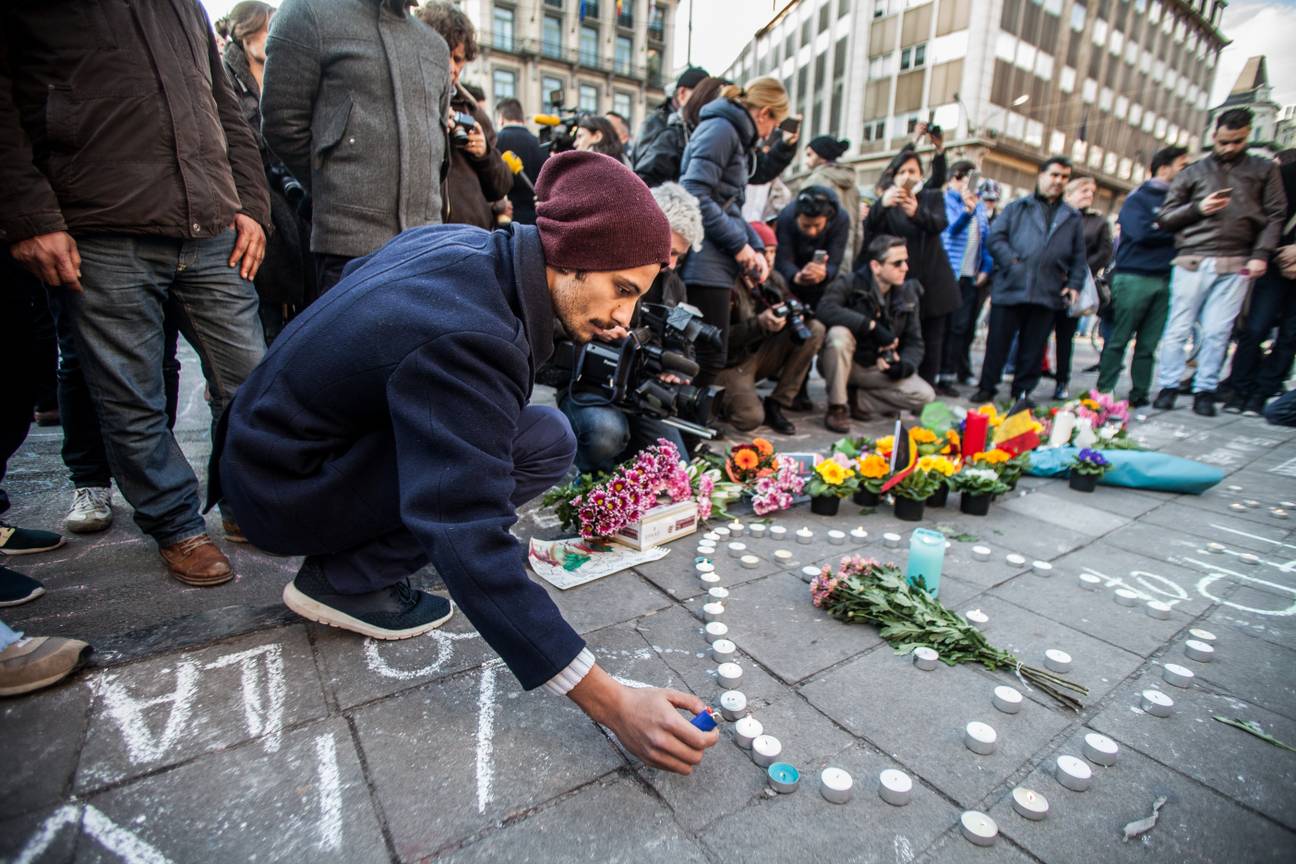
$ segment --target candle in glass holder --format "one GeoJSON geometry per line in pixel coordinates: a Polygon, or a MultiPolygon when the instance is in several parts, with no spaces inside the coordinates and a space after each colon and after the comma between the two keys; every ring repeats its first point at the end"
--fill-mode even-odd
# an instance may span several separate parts
{"type": "Polygon", "coordinates": [[[736,541],[727,544],[728,553],[731,558],[739,559],[746,554],[747,547],[745,543],[736,541]]]}
{"type": "Polygon", "coordinates": [[[1008,553],[1005,557],[1006,562],[1011,566],[1015,568],[1020,568],[1026,564],[1026,557],[1018,553],[1008,553]]]}
{"type": "Polygon", "coordinates": [[[1189,658],[1199,662],[1209,662],[1214,659],[1215,649],[1208,643],[1194,639],[1190,639],[1185,642],[1185,653],[1189,658]]]}
{"type": "Polygon", "coordinates": [[[785,538],[787,534],[787,530],[786,526],[778,525],[771,525],[768,530],[771,539],[777,540],[781,540],[785,538]]]}
{"type": "Polygon", "coordinates": [[[1033,821],[1043,820],[1048,814],[1048,802],[1043,795],[1033,790],[1022,787],[1017,787],[1012,790],[1013,808],[1020,815],[1033,821]]]}
{"type": "Polygon", "coordinates": [[[760,767],[767,768],[777,760],[781,754],[782,748],[778,738],[764,733],[753,740],[751,749],[753,761],[760,767]]]}
{"type": "Polygon", "coordinates": [[[938,596],[945,553],[946,538],[941,532],[919,527],[911,532],[909,551],[906,569],[906,579],[912,585],[917,585],[920,577],[929,595],[934,597],[938,596]]]}
{"type": "Polygon", "coordinates": [[[934,649],[925,646],[921,646],[914,649],[913,654],[913,661],[915,666],[922,671],[931,671],[935,669],[939,662],[939,654],[934,649]]]}
{"type": "Polygon", "coordinates": [[[836,529],[832,529],[827,532],[828,541],[830,545],[844,545],[846,538],[845,532],[836,529]]]}
{"type": "Polygon", "coordinates": [[[745,554],[740,559],[741,566],[745,569],[757,569],[761,561],[758,556],[750,554],[745,554]]]}
{"type": "Polygon", "coordinates": [[[1100,577],[1089,573],[1081,573],[1078,578],[1078,584],[1082,589],[1092,591],[1100,587],[1102,581],[1100,577]]]}
{"type": "Polygon", "coordinates": [[[832,767],[825,767],[821,773],[820,778],[820,791],[823,798],[831,803],[838,804],[846,804],[853,795],[853,780],[850,774],[843,769],[832,767]]]}
{"type": "Polygon", "coordinates": [[[969,841],[978,846],[993,846],[998,833],[997,825],[991,817],[979,811],[966,811],[960,816],[961,831],[964,837],[969,841]]]}
{"type": "Polygon", "coordinates": [[[763,725],[757,720],[749,715],[740,718],[734,723],[735,741],[741,749],[750,749],[755,739],[763,734],[763,725]]]}
{"type": "Polygon", "coordinates": [[[879,794],[882,799],[893,806],[905,806],[911,801],[913,784],[911,778],[902,771],[894,769],[884,769],[879,776],[879,794]]]}
{"type": "Polygon", "coordinates": [[[1163,671],[1162,676],[1164,680],[1174,686],[1182,688],[1189,688],[1195,678],[1195,674],[1189,669],[1178,664],[1170,663],[1166,663],[1163,667],[1163,671]]]}
{"type": "Polygon", "coordinates": [[[884,545],[888,548],[899,548],[903,539],[900,534],[892,532],[885,532],[883,536],[884,545]]]}
{"type": "Polygon", "coordinates": [[[1140,598],[1138,593],[1132,589],[1124,588],[1117,588],[1114,593],[1114,598],[1117,603],[1124,606],[1134,606],[1138,605],[1140,598]]]}
{"type": "Polygon", "coordinates": [[[985,723],[977,721],[971,721],[965,727],[964,743],[969,750],[980,755],[989,755],[996,751],[997,745],[997,733],[992,727],[985,723]]]}
{"type": "Polygon", "coordinates": [[[735,689],[739,686],[743,673],[741,668],[737,663],[727,662],[719,665],[717,669],[717,676],[720,684],[727,690],[731,690],[735,689]]]}
{"type": "Polygon", "coordinates": [[[1173,712],[1174,702],[1170,697],[1158,690],[1148,689],[1143,691],[1141,695],[1140,706],[1145,713],[1162,718],[1169,717],[1173,712]]]}
{"type": "Polygon", "coordinates": [[[719,701],[722,716],[729,722],[736,722],[745,715],[747,707],[747,699],[743,692],[735,690],[728,690],[721,694],[719,701]]]}
{"type": "Polygon", "coordinates": [[[1102,766],[1110,766],[1115,764],[1117,760],[1119,749],[1115,741],[1108,737],[1099,733],[1094,732],[1086,734],[1083,740],[1083,753],[1089,761],[1102,766]]]}
{"type": "Polygon", "coordinates": [[[1056,758],[1056,778],[1061,785],[1073,791],[1082,792],[1088,789],[1092,780],[1092,770],[1087,763],[1076,757],[1068,755],[1061,755],[1056,758]]]}
{"type": "Polygon", "coordinates": [[[804,545],[807,545],[813,542],[814,533],[809,527],[801,527],[796,533],[797,542],[804,545]]]}
{"type": "Polygon", "coordinates": [[[993,552],[991,548],[983,545],[977,545],[972,548],[972,554],[975,560],[982,561],[987,561],[991,559],[993,552]]]}
{"type": "Polygon", "coordinates": [[[1162,601],[1156,600],[1149,600],[1145,606],[1145,611],[1150,617],[1163,620],[1171,618],[1172,608],[1169,604],[1162,601]]]}
{"type": "Polygon", "coordinates": [[[721,602],[709,602],[703,605],[702,609],[705,621],[709,623],[721,619],[725,612],[725,608],[721,602]]]}
{"type": "Polygon", "coordinates": [[[785,762],[774,762],[766,768],[770,787],[780,794],[789,794],[797,790],[799,782],[799,773],[795,767],[785,762]]]}
{"type": "Polygon", "coordinates": [[[1071,655],[1059,649],[1048,649],[1045,653],[1045,666],[1049,669],[1060,674],[1069,673],[1072,667],[1072,660],[1071,655]]]}
{"type": "Polygon", "coordinates": [[[704,630],[706,639],[709,643],[713,643],[717,640],[727,638],[728,628],[723,622],[717,621],[713,621],[706,624],[704,630]]]}
{"type": "Polygon", "coordinates": [[[995,708],[1004,713],[1014,714],[1019,712],[1023,703],[1023,695],[1012,686],[1000,685],[994,688],[992,702],[995,708]]]}
{"type": "Polygon", "coordinates": [[[718,639],[711,644],[711,653],[713,660],[720,664],[724,664],[732,661],[736,653],[736,647],[735,643],[725,637],[724,639],[718,639]]]}

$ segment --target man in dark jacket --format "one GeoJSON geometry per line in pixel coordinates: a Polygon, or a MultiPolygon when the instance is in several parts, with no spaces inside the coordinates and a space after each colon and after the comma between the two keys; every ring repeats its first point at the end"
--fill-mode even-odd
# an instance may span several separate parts
{"type": "Polygon", "coordinates": [[[1112,394],[1122,369],[1126,347],[1131,338],[1136,338],[1131,367],[1131,389],[1128,397],[1132,408],[1149,405],[1149,395],[1156,351],[1165,323],[1170,301],[1170,280],[1174,250],[1174,235],[1156,224],[1156,218],[1174,179],[1188,163],[1187,150],[1181,147],[1167,147],[1156,152],[1150,164],[1151,177],[1127,197],[1119,213],[1120,241],[1116,253],[1111,284],[1113,321],[1111,333],[1104,342],[1097,390],[1112,394]]]}
{"type": "Polygon", "coordinates": [[[684,70],[678,78],[672,95],[647,114],[635,139],[636,146],[641,154],[647,149],[666,126],[671,114],[684,107],[687,103],[692,91],[709,73],[703,68],[690,66],[684,70]]]}
{"type": "Polygon", "coordinates": [[[780,211],[776,224],[778,247],[774,265],[795,295],[812,310],[816,307],[826,288],[836,277],[843,262],[851,230],[849,216],[842,208],[834,191],[822,186],[809,186],[800,190],[795,199],[780,211]]]}
{"type": "Polygon", "coordinates": [[[197,480],[168,428],[162,370],[164,305],[172,298],[185,310],[182,328],[202,359],[214,418],[264,352],[253,282],[263,256],[270,217],[266,183],[257,147],[223,71],[212,28],[199,4],[63,3],[1,5],[0,18],[0,183],[9,195],[0,222],[0,236],[15,259],[48,285],[60,319],[74,331],[80,364],[96,406],[112,472],[141,529],[153,537],[176,579],[191,585],[217,585],[233,577],[228,561],[208,536],[200,513],[197,480]]]}
{"type": "Polygon", "coordinates": [[[904,239],[889,235],[878,235],[864,251],[869,267],[839,276],[822,298],[816,315],[828,329],[820,359],[820,368],[827,385],[829,405],[824,424],[832,432],[849,434],[852,412],[860,420],[872,420],[872,415],[893,416],[906,411],[917,411],[936,397],[933,388],[916,373],[925,351],[919,308],[922,289],[916,280],[908,279],[909,253],[904,239]],[[847,405],[850,391],[861,404],[847,405]]]}
{"type": "Polygon", "coordinates": [[[1197,353],[1197,370],[1193,379],[1194,413],[1215,417],[1214,392],[1225,357],[1232,328],[1252,282],[1265,274],[1270,256],[1277,247],[1286,212],[1286,198],[1277,166],[1270,160],[1246,154],[1252,123],[1252,112],[1242,108],[1221,112],[1216,122],[1212,152],[1183,170],[1176,178],[1157,217],[1160,225],[1177,236],[1169,315],[1160,348],[1156,409],[1173,409],[1186,363],[1184,348],[1195,326],[1200,327],[1200,347],[1197,353]]]}
{"type": "Polygon", "coordinates": [[[262,99],[263,133],[271,149],[307,189],[313,200],[311,250],[316,255],[317,288],[322,294],[337,282],[347,261],[372,252],[404,229],[443,221],[442,184],[446,158],[446,120],[451,92],[448,47],[439,35],[409,13],[407,0],[286,0],[271,22],[262,99]]]}
{"type": "Polygon", "coordinates": [[[626,689],[598,667],[594,656],[545,591],[525,575],[522,550],[510,531],[516,508],[563,477],[575,449],[571,429],[557,409],[528,404],[535,372],[552,351],[554,318],[579,342],[628,325],[636,303],[670,255],[670,227],[644,185],[623,165],[600,154],[572,152],[551,157],[537,181],[537,225],[490,232],[468,226],[428,226],[405,232],[374,254],[352,264],[337,287],[289,325],[232,404],[212,463],[212,487],[245,508],[247,537],[269,551],[307,556],[283,595],[288,606],[305,617],[376,638],[407,638],[437,627],[453,614],[449,600],[410,587],[409,576],[431,560],[455,602],[528,690],[540,687],[569,696],[636,754],[652,765],[687,773],[718,736],[699,733],[673,706],[702,710],[702,700],[670,691],[626,689]]]}
{"type": "Polygon", "coordinates": [[[970,399],[974,402],[992,401],[1014,338],[1018,344],[1015,375],[1011,392],[1014,401],[1028,397],[1040,380],[1042,359],[1057,310],[1065,307],[1083,287],[1088,270],[1081,214],[1063,200],[1063,192],[1071,174],[1071,162],[1063,156],[1051,156],[1041,165],[1035,194],[1015,200],[1007,206],[992,224],[987,245],[996,266],[992,277],[990,330],[978,390],[970,399]]]}
{"type": "Polygon", "coordinates": [[[548,155],[548,151],[541,147],[539,140],[526,126],[522,104],[516,99],[508,98],[500,101],[496,108],[499,124],[497,136],[497,145],[501,152],[512,152],[521,160],[523,177],[515,175],[508,196],[513,208],[512,221],[527,224],[535,224],[535,208],[534,183],[548,155]]]}

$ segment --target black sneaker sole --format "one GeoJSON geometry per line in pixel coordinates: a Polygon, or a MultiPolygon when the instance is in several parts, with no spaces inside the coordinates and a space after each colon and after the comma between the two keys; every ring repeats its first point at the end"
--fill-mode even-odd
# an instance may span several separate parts
{"type": "Polygon", "coordinates": [[[379,640],[400,640],[412,638],[438,628],[453,616],[454,606],[452,601],[449,610],[444,617],[415,627],[398,630],[383,628],[372,625],[313,599],[296,588],[293,582],[288,582],[283,590],[283,601],[288,608],[303,618],[325,625],[346,630],[379,640]]]}
{"type": "Polygon", "coordinates": [[[25,596],[20,598],[8,600],[0,600],[0,607],[11,607],[21,605],[34,600],[46,593],[43,587],[37,586],[34,590],[25,596]]]}
{"type": "Polygon", "coordinates": [[[0,555],[11,556],[16,556],[40,553],[53,550],[63,546],[66,538],[60,537],[57,543],[48,546],[24,549],[0,548],[0,555]]]}

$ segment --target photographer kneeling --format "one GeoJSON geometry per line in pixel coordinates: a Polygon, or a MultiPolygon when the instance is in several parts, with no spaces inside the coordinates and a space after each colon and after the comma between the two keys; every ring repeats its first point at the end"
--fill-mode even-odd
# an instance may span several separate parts
{"type": "Polygon", "coordinates": [[[731,305],[727,363],[715,382],[724,388],[721,413],[738,431],[747,432],[764,423],[780,434],[795,435],[796,427],[782,412],[790,408],[824,339],[825,327],[817,320],[805,320],[810,313],[788,292],[785,279],[772,267],[779,243],[773,231],[763,223],[753,221],[750,225],[765,245],[765,253],[771,264],[769,275],[765,282],[750,289],[741,284],[731,292],[731,305]],[[758,381],[777,376],[777,384],[771,395],[762,400],[755,390],[758,381]]]}
{"type": "Polygon", "coordinates": [[[903,411],[916,411],[936,397],[931,386],[915,373],[925,353],[919,314],[922,285],[907,277],[909,258],[905,240],[892,235],[878,235],[865,250],[867,267],[839,277],[827,290],[816,312],[828,330],[819,365],[826,382],[830,402],[824,423],[831,432],[849,433],[851,417],[868,421],[874,412],[891,417],[903,411]]]}

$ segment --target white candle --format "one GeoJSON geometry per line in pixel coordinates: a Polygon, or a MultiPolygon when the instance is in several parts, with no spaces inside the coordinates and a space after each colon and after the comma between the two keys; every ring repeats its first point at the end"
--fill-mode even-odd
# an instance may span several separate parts
{"type": "Polygon", "coordinates": [[[734,724],[735,740],[738,746],[743,749],[751,749],[754,739],[763,734],[763,725],[751,715],[739,718],[734,724]]]}
{"type": "Polygon", "coordinates": [[[879,794],[882,799],[893,806],[905,806],[911,801],[913,783],[910,777],[902,771],[894,769],[884,769],[879,776],[879,794]]]}
{"type": "Polygon", "coordinates": [[[1048,562],[1040,560],[1036,560],[1032,562],[1032,569],[1038,576],[1048,577],[1053,575],[1053,565],[1048,562]]]}
{"type": "Polygon", "coordinates": [[[863,540],[868,538],[868,532],[861,526],[857,526],[850,531],[851,537],[857,540],[863,540]]]}
{"type": "Polygon", "coordinates": [[[793,555],[789,550],[783,549],[779,549],[774,552],[774,556],[777,562],[781,565],[785,565],[790,564],[793,559],[793,555]]]}
{"type": "Polygon", "coordinates": [[[737,722],[743,717],[747,708],[747,699],[743,692],[735,690],[728,690],[721,694],[719,701],[722,716],[729,722],[737,722]]]}
{"type": "Polygon", "coordinates": [[[1056,778],[1060,784],[1073,791],[1082,792],[1089,788],[1092,778],[1092,770],[1087,763],[1076,757],[1068,755],[1062,755],[1056,758],[1056,778]]]}
{"type": "Polygon", "coordinates": [[[833,767],[827,767],[820,773],[820,791],[825,800],[835,804],[846,804],[852,796],[853,788],[853,779],[849,773],[841,769],[833,767]]]}
{"type": "Polygon", "coordinates": [[[708,590],[707,594],[712,600],[719,601],[723,601],[729,597],[729,592],[726,588],[720,587],[713,587],[708,590]]]}
{"type": "Polygon", "coordinates": [[[698,555],[709,558],[716,553],[716,547],[711,544],[699,544],[697,551],[698,555]]]}
{"type": "Polygon", "coordinates": [[[1243,502],[1247,508],[1254,509],[1260,507],[1260,501],[1253,499],[1247,499],[1243,502]]]}
{"type": "Polygon", "coordinates": [[[1023,695],[1013,687],[1005,685],[1001,685],[994,688],[992,700],[994,707],[1003,713],[1014,714],[1019,712],[1023,702],[1023,695]]]}
{"type": "Polygon", "coordinates": [[[1207,545],[1207,551],[1214,554],[1222,554],[1227,551],[1227,547],[1223,544],[1218,542],[1212,542],[1207,545]]]}
{"type": "Polygon", "coordinates": [[[741,542],[731,542],[727,544],[728,553],[731,558],[739,559],[746,553],[747,547],[745,543],[741,542]]]}
{"type": "Polygon", "coordinates": [[[736,652],[736,647],[735,643],[728,639],[718,639],[711,644],[711,654],[714,661],[722,665],[733,660],[736,652]]]}
{"type": "Polygon", "coordinates": [[[1226,487],[1228,491],[1235,492],[1239,492],[1243,491],[1243,486],[1235,484],[1231,484],[1226,487]]]}
{"type": "Polygon", "coordinates": [[[773,525],[769,527],[768,532],[772,539],[778,540],[785,539],[787,532],[787,527],[780,525],[773,525]]]}
{"type": "Polygon", "coordinates": [[[1022,787],[1017,787],[1012,790],[1013,808],[1020,815],[1033,821],[1038,821],[1043,819],[1047,816],[1049,808],[1046,798],[1041,794],[1033,790],[1022,787]]]}
{"type": "Polygon", "coordinates": [[[1242,512],[1246,511],[1246,507],[1243,503],[1239,502],[1234,502],[1229,505],[1231,510],[1235,511],[1242,512]]]}
{"type": "Polygon", "coordinates": [[[1131,589],[1125,588],[1118,588],[1114,593],[1114,598],[1118,604],[1125,606],[1136,606],[1139,602],[1140,598],[1138,593],[1131,589]]]}
{"type": "Polygon", "coordinates": [[[1026,564],[1026,557],[1018,553],[1008,553],[1005,557],[1008,564],[1018,568],[1026,564]]]}
{"type": "Polygon", "coordinates": [[[708,642],[714,644],[717,640],[727,638],[728,628],[723,622],[717,621],[713,621],[706,624],[704,629],[706,638],[708,642]]]}
{"type": "Polygon", "coordinates": [[[700,581],[705,585],[709,587],[715,586],[719,584],[721,580],[719,575],[713,572],[709,572],[700,574],[700,581]]]}
{"type": "Polygon", "coordinates": [[[1214,658],[1215,650],[1211,644],[1194,639],[1190,639],[1185,642],[1185,654],[1191,659],[1203,663],[1212,661],[1214,658]]]}
{"type": "Polygon", "coordinates": [[[1171,618],[1172,607],[1167,603],[1157,600],[1150,600],[1145,606],[1145,611],[1150,617],[1163,620],[1171,618]]]}
{"type": "Polygon", "coordinates": [[[720,539],[720,535],[713,530],[709,531],[702,535],[704,540],[714,543],[720,539]]]}
{"type": "Polygon", "coordinates": [[[971,549],[974,559],[981,561],[988,561],[992,556],[993,552],[991,548],[983,545],[976,545],[971,549]]]}
{"type": "Polygon", "coordinates": [[[760,559],[757,555],[747,554],[740,557],[740,564],[745,569],[756,569],[760,563],[760,559]]]}
{"type": "Polygon", "coordinates": [[[843,545],[846,539],[846,535],[843,531],[832,529],[827,532],[828,542],[832,545],[843,545]]]}
{"type": "Polygon", "coordinates": [[[931,671],[935,669],[939,662],[939,654],[935,650],[925,646],[914,648],[913,655],[913,661],[915,666],[922,671],[931,671]]]}
{"type": "Polygon", "coordinates": [[[766,768],[778,760],[782,750],[781,744],[776,737],[765,734],[755,738],[752,743],[751,749],[753,761],[761,767],[766,768]]]}
{"type": "Polygon", "coordinates": [[[712,533],[716,534],[717,539],[722,539],[731,536],[729,528],[723,526],[719,526],[714,528],[712,533]]]}
{"type": "Polygon", "coordinates": [[[1273,508],[1271,511],[1271,515],[1275,518],[1284,520],[1288,518],[1288,510],[1281,508],[1273,508]]]}
{"type": "Polygon", "coordinates": [[[964,617],[969,623],[982,630],[988,627],[989,620],[988,616],[980,608],[969,610],[964,613],[964,617]]]}
{"type": "Polygon", "coordinates": [[[1102,766],[1110,766],[1115,764],[1117,760],[1119,749],[1115,741],[1108,737],[1099,733],[1093,732],[1085,735],[1083,742],[1083,754],[1089,761],[1102,766]]]}
{"type": "Polygon", "coordinates": [[[1078,578],[1078,584],[1082,589],[1092,591],[1100,587],[1102,580],[1098,576],[1087,573],[1081,573],[1078,578]]]}
{"type": "Polygon", "coordinates": [[[977,811],[966,811],[960,816],[961,831],[964,837],[975,845],[982,846],[993,846],[998,833],[997,826],[993,819],[984,813],[977,811]]]}
{"type": "Polygon", "coordinates": [[[744,526],[740,521],[735,519],[728,526],[733,536],[737,536],[742,534],[744,530],[744,526]]]}
{"type": "Polygon", "coordinates": [[[981,755],[988,755],[993,753],[997,746],[997,734],[993,728],[984,722],[972,721],[967,724],[965,728],[964,742],[968,749],[981,755]]]}
{"type": "Polygon", "coordinates": [[[703,615],[706,622],[713,622],[721,619],[725,612],[725,608],[723,604],[717,601],[713,601],[703,605],[703,615]]]}
{"type": "Polygon", "coordinates": [[[1253,553],[1242,553],[1238,555],[1238,560],[1242,563],[1252,566],[1258,565],[1260,562],[1259,556],[1253,553]]]}
{"type": "Polygon", "coordinates": [[[1060,447],[1069,443],[1075,430],[1076,424],[1076,415],[1070,411],[1060,411],[1053,417],[1053,423],[1047,443],[1048,447],[1060,447]]]}
{"type": "Polygon", "coordinates": [[[1203,642],[1211,643],[1215,642],[1217,638],[1215,634],[1209,631],[1199,628],[1190,628],[1189,635],[1194,639],[1203,642]]]}
{"type": "Polygon", "coordinates": [[[1191,670],[1181,665],[1172,663],[1166,663],[1163,668],[1162,678],[1168,683],[1174,686],[1182,688],[1188,688],[1192,685],[1195,675],[1191,670]]]}
{"type": "Polygon", "coordinates": [[[1149,689],[1142,691],[1140,704],[1143,711],[1153,716],[1162,717],[1169,717],[1173,712],[1174,702],[1170,697],[1158,690],[1149,689]]]}
{"type": "Polygon", "coordinates": [[[902,538],[900,534],[892,532],[885,532],[883,536],[884,545],[888,548],[899,548],[901,544],[902,538]]]}
{"type": "Polygon", "coordinates": [[[1072,665],[1072,657],[1066,652],[1059,649],[1049,649],[1045,651],[1045,664],[1048,669],[1061,674],[1070,672],[1072,665]]]}
{"type": "Polygon", "coordinates": [[[742,669],[737,663],[727,662],[719,665],[717,669],[717,676],[720,684],[727,690],[737,689],[743,674],[742,669]]]}
{"type": "Polygon", "coordinates": [[[713,573],[715,570],[715,565],[709,561],[700,561],[695,563],[695,570],[700,574],[713,573]]]}
{"type": "Polygon", "coordinates": [[[821,574],[821,568],[814,566],[808,565],[800,569],[802,581],[808,583],[821,574]]]}
{"type": "Polygon", "coordinates": [[[804,545],[812,543],[814,535],[813,531],[807,527],[801,527],[796,533],[797,542],[804,545]]]}
{"type": "Polygon", "coordinates": [[[748,531],[754,538],[762,538],[766,535],[767,526],[762,523],[754,523],[746,527],[748,531]]]}
{"type": "Polygon", "coordinates": [[[768,766],[767,771],[770,787],[779,794],[789,794],[795,792],[799,784],[799,773],[795,767],[785,762],[775,762],[768,766]]]}
{"type": "Polygon", "coordinates": [[[1296,509],[1296,502],[1284,500],[1279,502],[1280,506],[1284,508],[1291,509],[1296,509]]]}

